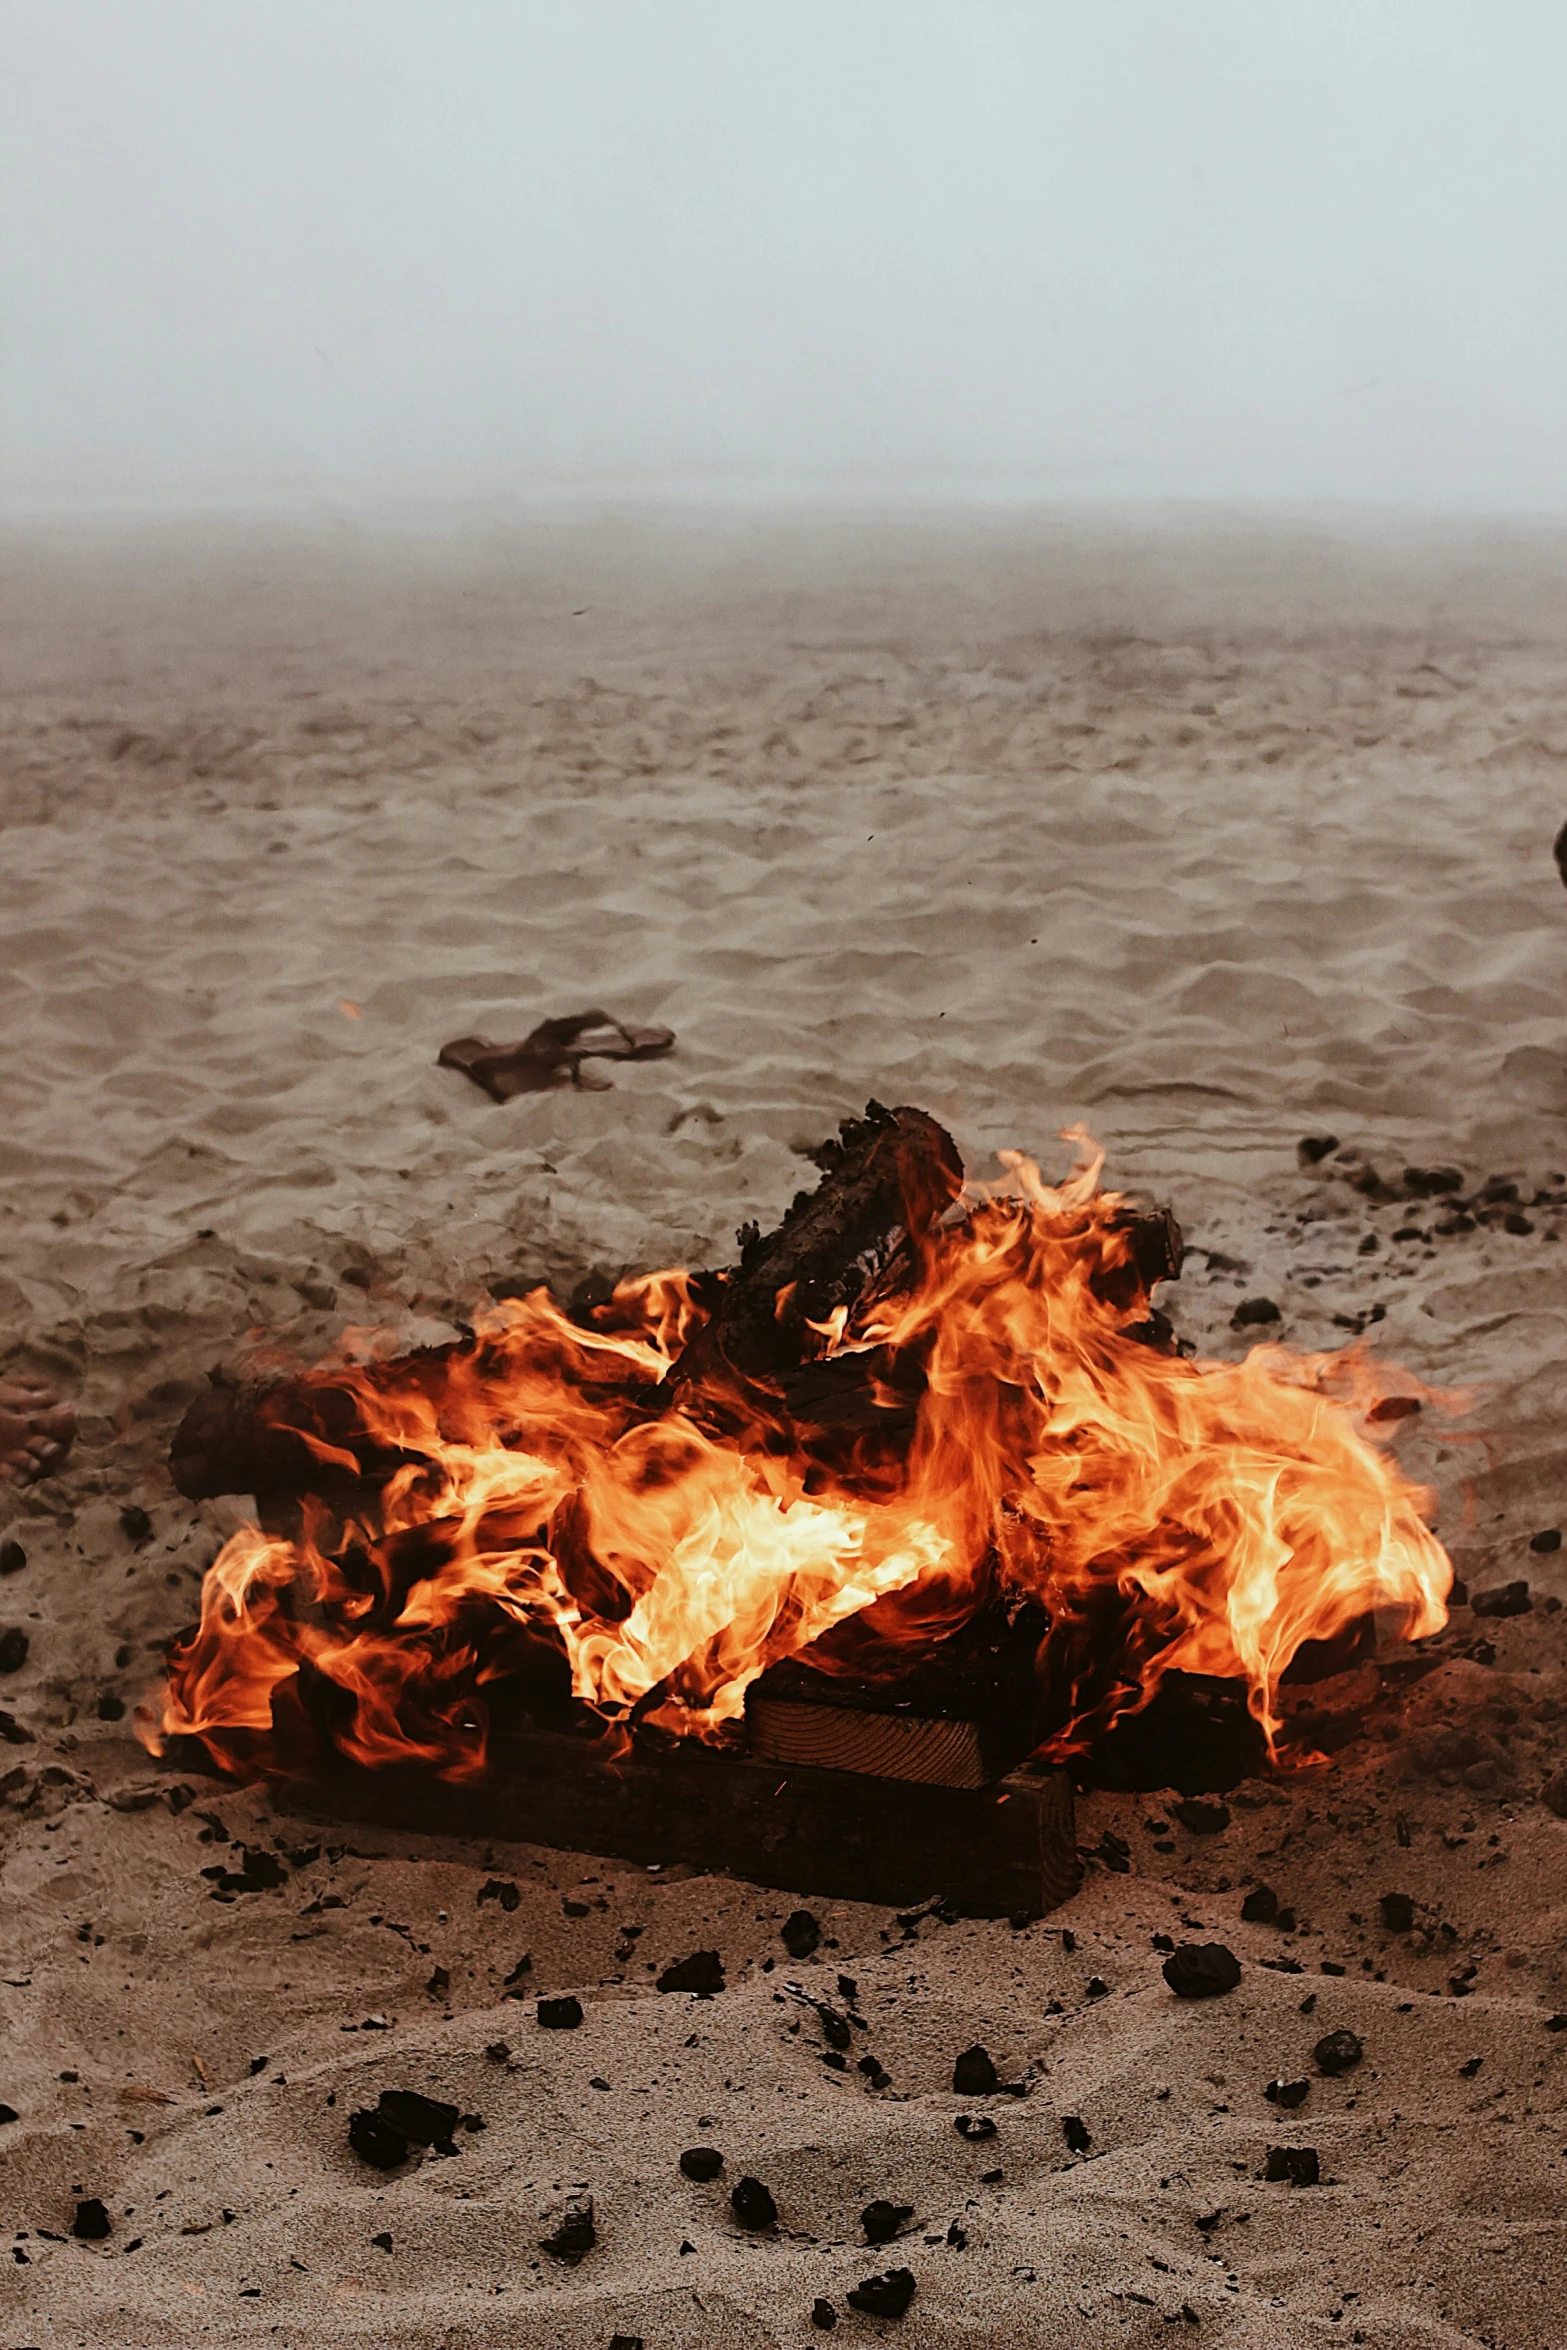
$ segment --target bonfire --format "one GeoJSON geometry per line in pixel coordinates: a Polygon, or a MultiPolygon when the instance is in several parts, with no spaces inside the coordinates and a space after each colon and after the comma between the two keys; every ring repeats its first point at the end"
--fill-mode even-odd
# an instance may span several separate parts
{"type": "Polygon", "coordinates": [[[1029,1644],[1028,1746],[1042,1762],[1078,1758],[1179,1673],[1235,1683],[1269,1753],[1281,1736],[1280,1683],[1304,1643],[1333,1641],[1374,1615],[1383,1635],[1417,1640],[1441,1629],[1452,1569],[1389,1445],[1417,1384],[1356,1346],[1320,1355],[1262,1343],[1238,1363],[1195,1358],[1153,1301],[1182,1256],[1174,1220],[1101,1186],[1102,1154],[1074,1129],[1075,1165],[1058,1184],[1014,1152],[999,1183],[967,1182],[951,1139],[920,1111],[873,1105],[818,1154],[824,1177],[768,1239],[748,1228],[729,1272],[655,1272],[565,1306],[543,1289],[493,1305],[458,1344],[390,1360],[368,1348],[281,1382],[216,1377],[175,1440],[174,1476],[186,1493],[255,1492],[259,1519],[231,1537],[206,1576],[200,1622],[173,1645],[161,1711],[143,1725],[150,1745],[196,1740],[214,1764],[243,1775],[286,1767],[302,1729],[360,1767],[414,1763],[457,1783],[483,1778],[497,1728],[528,1722],[593,1729],[612,1753],[635,1737],[744,1748],[758,1693],[793,1659],[822,1685],[896,1686],[994,1624],[997,1656],[1029,1644]]]}

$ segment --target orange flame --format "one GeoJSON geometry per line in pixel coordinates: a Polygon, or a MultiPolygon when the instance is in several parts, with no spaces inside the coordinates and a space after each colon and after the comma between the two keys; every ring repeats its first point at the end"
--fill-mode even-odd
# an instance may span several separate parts
{"type": "MultiPolygon", "coordinates": [[[[913,1248],[914,1275],[810,1324],[816,1365],[859,1377],[870,1423],[904,1429],[897,1445],[852,1436],[826,1448],[801,1432],[776,1381],[671,1389],[670,1372],[709,1314],[712,1291],[680,1271],[627,1282],[581,1327],[542,1290],[491,1309],[437,1378],[392,1385],[352,1368],[331,1374],[373,1436],[402,1459],[382,1492],[343,1515],[312,1500],[297,1538],[243,1529],[207,1572],[199,1627],[172,1653],[163,1716],[149,1743],[192,1734],[235,1771],[271,1762],[292,1701],[363,1765],[420,1759],[458,1778],[482,1770],[491,1706],[510,1681],[552,1659],[586,1707],[714,1739],[742,1714],[746,1689],[773,1661],[808,1648],[829,1671],[901,1664],[999,1589],[1043,1602],[1065,1697],[1048,1751],[1073,1753],[1176,1670],[1241,1679],[1271,1749],[1280,1679],[1303,1641],[1328,1639],[1375,1608],[1388,1632],[1423,1638],[1443,1624],[1452,1568],[1370,1413],[1392,1383],[1360,1348],[1315,1356],[1259,1345],[1240,1364],[1188,1359],[1148,1342],[1148,1300],[1131,1256],[1122,1196],[1099,1188],[1102,1156],[1074,1129],[1080,1164],[1055,1188],[1021,1154],[1003,1154],[1009,1181],[976,1187],[913,1248]]],[[[324,1469],[358,1470],[356,1455],[309,1434],[324,1469]]]]}

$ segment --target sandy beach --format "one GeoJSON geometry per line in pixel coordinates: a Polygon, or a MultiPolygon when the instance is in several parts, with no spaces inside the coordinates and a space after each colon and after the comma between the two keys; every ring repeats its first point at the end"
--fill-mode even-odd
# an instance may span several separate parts
{"type": "Polygon", "coordinates": [[[1567,540],[1546,530],[1167,515],[534,511],[491,516],[17,524],[0,565],[6,696],[0,798],[0,1371],[52,1379],[82,1416],[67,1473],[0,1502],[26,1563],[0,1581],[0,1627],[27,1635],[0,1687],[0,2069],[4,2340],[19,2346],[611,2350],[798,2350],[825,2296],[847,2343],[1314,2346],[1552,2350],[1566,2337],[1567,1825],[1538,1796],[1567,1757],[1567,1551],[1530,1541],[1567,1525],[1567,903],[1549,849],[1567,808],[1567,540]],[[1236,1788],[1220,1832],[1190,1832],[1158,1791],[1079,1797],[1080,1845],[1126,1840],[1129,1869],[1092,1860],[1070,1905],[1025,1929],[818,1900],[822,1947],[795,1965],[779,1937],[794,1896],[508,1843],[454,1847],[300,1820],[268,1797],[160,1766],[130,1733],[241,1502],[191,1505],[171,1489],[168,1438],[211,1366],[263,1344],[308,1362],[367,1324],[410,1344],[449,1336],[497,1286],[731,1259],[741,1221],[773,1222],[810,1171],[799,1154],[873,1096],[933,1112],[980,1175],[1013,1146],[1060,1170],[1077,1120],[1107,1147],[1106,1181],[1174,1205],[1190,1254],[1160,1302],[1203,1354],[1240,1358],[1237,1303],[1268,1296],[1293,1347],[1373,1346],[1474,1408],[1405,1422],[1398,1445],[1471,1597],[1524,1578],[1532,1604],[1500,1618],[1457,1607],[1434,1669],[1397,1687],[1370,1663],[1308,1692],[1343,1734],[1327,1764],[1236,1788]],[[501,1107],[435,1060],[441,1043],[595,1005],[676,1031],[670,1057],[501,1107]],[[392,2177],[349,2151],[347,2116],[393,2086],[449,2101],[485,2125],[392,2177]],[[1442,1235],[1438,1203],[1370,1204],[1364,1169],[1440,1165],[1517,1188],[1491,1219],[1442,1235]],[[848,1974],[887,2087],[830,2068],[781,1975],[827,1994],[848,1974]],[[1170,1996],[1154,1935],[1230,1945],[1241,1986],[1201,2005],[1170,1996]],[[994,2139],[958,2135],[953,2058],[978,2041],[1029,2095],[993,2101],[994,2139]],[[659,1995],[654,1972],[698,1947],[723,1954],[720,1996],[659,1995]],[[850,2311],[847,2290],[892,2263],[917,2279],[902,2320],[850,2311]],[[540,2249],[574,2193],[592,2196],[599,2241],[574,2267],[540,2249]],[[779,2227],[747,2234],[727,2198],[745,2173],[770,2186],[779,2227]],[[1314,2189],[1262,2178],[1276,2145],[1318,2151],[1314,2189]],[[876,2197],[911,2209],[895,2243],[868,2248],[859,2214],[876,2197]],[[225,1894],[237,1847],[272,1855],[276,1885],[225,1894]],[[1296,1914],[1293,1933],[1239,1916],[1259,1883],[1296,1914]],[[1311,2050],[1343,2028],[1365,2056],[1332,2078],[1311,2050]],[[571,1991],[583,2026],[542,2032],[535,1999],[571,1991]],[[708,2185],[676,2168],[698,2142],[725,2155],[708,2185]],[[1275,2077],[1311,2080],[1298,2110],[1263,2098],[1275,2077]],[[84,2198],[102,2200],[108,2235],[71,2235],[84,2198]]]}

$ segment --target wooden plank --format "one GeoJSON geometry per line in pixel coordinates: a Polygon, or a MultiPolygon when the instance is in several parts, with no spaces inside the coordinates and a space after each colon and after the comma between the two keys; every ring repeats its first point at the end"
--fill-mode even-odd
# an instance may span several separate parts
{"type": "Polygon", "coordinates": [[[1071,1782],[1058,1770],[1026,1764],[990,1786],[970,1789],[771,1762],[695,1744],[637,1746],[620,1760],[608,1759],[597,1745],[546,1731],[509,1736],[484,1780],[468,1787],[442,1782],[422,1769],[324,1769],[312,1778],[276,1785],[275,1802],[312,1816],[355,1819],[428,1834],[523,1842],[641,1862],[682,1863],[790,1891],[905,1905],[938,1895],[966,1914],[1041,1916],[1071,1896],[1079,1882],[1071,1782]]]}
{"type": "Polygon", "coordinates": [[[824,1704],[762,1698],[747,1706],[747,1724],[752,1752],[758,1758],[784,1764],[803,1764],[962,1789],[980,1789],[997,1775],[985,1764],[979,1724],[970,1721],[857,1711],[824,1704]]]}

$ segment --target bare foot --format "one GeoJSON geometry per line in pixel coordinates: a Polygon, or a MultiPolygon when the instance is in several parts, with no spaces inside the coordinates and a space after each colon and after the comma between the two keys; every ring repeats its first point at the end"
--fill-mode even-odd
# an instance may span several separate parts
{"type": "Polygon", "coordinates": [[[60,1402],[50,1387],[0,1378],[0,1479],[25,1484],[55,1472],[62,1464],[77,1431],[74,1407],[60,1402]]]}

